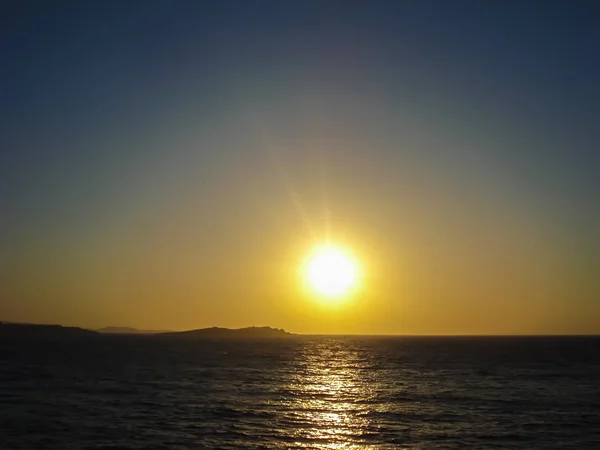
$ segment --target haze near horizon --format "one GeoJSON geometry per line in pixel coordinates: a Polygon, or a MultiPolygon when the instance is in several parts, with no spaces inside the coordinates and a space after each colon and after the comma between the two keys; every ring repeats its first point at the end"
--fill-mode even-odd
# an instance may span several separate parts
{"type": "Polygon", "coordinates": [[[589,2],[393,2],[149,2],[3,2],[0,49],[5,57],[0,83],[0,213],[0,320],[96,328],[112,326],[167,330],[266,325],[297,333],[360,334],[600,334],[599,138],[598,111],[600,71],[598,9],[589,2]]]}

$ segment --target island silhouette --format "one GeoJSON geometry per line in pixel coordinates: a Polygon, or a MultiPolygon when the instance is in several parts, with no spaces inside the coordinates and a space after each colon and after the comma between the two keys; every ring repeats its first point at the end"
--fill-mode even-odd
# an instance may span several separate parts
{"type": "Polygon", "coordinates": [[[107,338],[111,335],[153,336],[157,337],[191,339],[278,339],[290,337],[295,335],[284,330],[266,326],[258,327],[254,326],[250,327],[235,329],[216,327],[197,329],[177,332],[147,331],[126,327],[106,327],[95,331],[76,327],[68,327],[57,325],[0,322],[0,339],[37,338],[48,339],[94,337],[103,337],[107,338]]]}
{"type": "Polygon", "coordinates": [[[267,326],[259,327],[252,326],[238,329],[234,329],[215,327],[178,332],[161,333],[160,336],[179,338],[204,339],[264,339],[285,338],[293,335],[282,329],[272,328],[267,326]]]}

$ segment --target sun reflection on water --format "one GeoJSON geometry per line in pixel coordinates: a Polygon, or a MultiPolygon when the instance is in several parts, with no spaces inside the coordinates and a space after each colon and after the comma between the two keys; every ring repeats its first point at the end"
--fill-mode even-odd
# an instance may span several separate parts
{"type": "Polygon", "coordinates": [[[300,370],[291,380],[288,389],[292,397],[288,405],[289,419],[294,421],[294,446],[301,448],[332,449],[364,449],[369,447],[367,444],[368,436],[373,434],[368,416],[368,401],[372,394],[369,383],[361,376],[366,367],[366,362],[359,352],[349,350],[347,346],[316,342],[308,342],[306,349],[302,356],[303,360],[298,363],[300,370]]]}

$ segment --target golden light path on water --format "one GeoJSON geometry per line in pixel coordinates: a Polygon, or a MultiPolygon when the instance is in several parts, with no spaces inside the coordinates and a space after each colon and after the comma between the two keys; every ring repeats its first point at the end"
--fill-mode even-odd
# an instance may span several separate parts
{"type": "Polygon", "coordinates": [[[300,360],[296,362],[299,370],[291,378],[286,390],[290,395],[284,406],[286,421],[293,425],[293,434],[289,440],[297,439],[293,442],[293,448],[330,449],[361,449],[374,448],[368,441],[377,435],[374,425],[368,417],[373,406],[368,403],[377,396],[377,390],[381,388],[375,380],[367,380],[362,374],[370,365],[363,353],[340,343],[336,345],[326,341],[314,341],[307,344],[306,349],[300,360]]]}
{"type": "MultiPolygon", "coordinates": [[[[351,355],[346,352],[333,353],[330,348],[325,347],[310,355],[306,361],[303,375],[293,387],[301,393],[300,398],[296,402],[297,414],[300,423],[305,425],[306,429],[299,429],[297,435],[308,438],[313,442],[302,446],[313,448],[318,441],[317,448],[329,449],[346,448],[363,448],[359,445],[353,445],[348,442],[348,438],[357,434],[357,431],[368,427],[369,422],[367,418],[351,413],[354,407],[349,401],[368,395],[365,391],[368,387],[359,378],[359,372],[352,369],[352,364],[357,362],[355,355],[351,355]]],[[[296,445],[302,445],[301,441],[296,445]]]]}

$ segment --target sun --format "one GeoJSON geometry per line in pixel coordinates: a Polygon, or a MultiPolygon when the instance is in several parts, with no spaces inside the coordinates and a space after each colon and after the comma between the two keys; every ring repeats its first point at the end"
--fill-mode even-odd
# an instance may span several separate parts
{"type": "Polygon", "coordinates": [[[328,245],[317,248],[308,260],[305,269],[305,273],[306,279],[311,288],[319,294],[329,299],[335,299],[347,293],[356,285],[358,276],[358,267],[351,255],[344,250],[338,247],[330,245],[328,245]]]}

